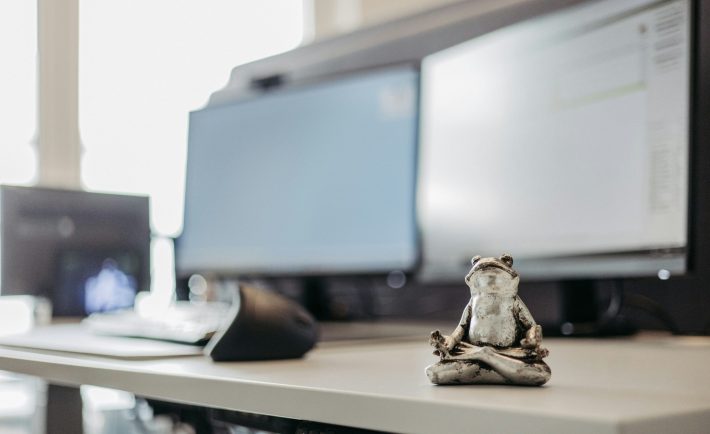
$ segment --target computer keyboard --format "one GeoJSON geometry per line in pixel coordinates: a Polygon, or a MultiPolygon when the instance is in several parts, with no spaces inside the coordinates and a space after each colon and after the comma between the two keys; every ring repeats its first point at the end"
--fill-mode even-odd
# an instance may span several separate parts
{"type": "Polygon", "coordinates": [[[166,309],[149,316],[138,312],[132,309],[103,313],[95,313],[84,319],[81,323],[93,333],[105,335],[144,338],[199,345],[204,344],[215,334],[231,307],[224,303],[201,303],[177,302],[166,309]]]}

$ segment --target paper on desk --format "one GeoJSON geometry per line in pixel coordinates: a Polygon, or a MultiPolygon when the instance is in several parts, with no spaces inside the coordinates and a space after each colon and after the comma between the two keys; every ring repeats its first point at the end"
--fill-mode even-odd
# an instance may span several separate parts
{"type": "Polygon", "coordinates": [[[145,339],[94,335],[78,324],[63,324],[36,328],[29,333],[0,337],[0,346],[37,350],[44,350],[84,354],[123,359],[146,359],[201,355],[202,347],[145,339]]]}

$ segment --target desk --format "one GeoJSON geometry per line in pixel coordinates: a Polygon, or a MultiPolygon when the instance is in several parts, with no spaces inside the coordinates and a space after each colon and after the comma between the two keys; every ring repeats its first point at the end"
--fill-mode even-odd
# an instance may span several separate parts
{"type": "Polygon", "coordinates": [[[424,336],[418,343],[413,341],[322,344],[302,360],[261,362],[215,363],[201,356],[135,361],[0,348],[0,369],[42,377],[51,382],[64,385],[90,384],[129,391],[139,395],[170,401],[385,431],[421,433],[449,432],[608,433],[629,433],[708,432],[710,425],[710,341],[706,338],[677,338],[649,337],[630,340],[545,340],[552,353],[548,359],[553,372],[552,380],[544,388],[526,388],[505,386],[432,386],[424,374],[424,367],[435,360],[424,336]]]}

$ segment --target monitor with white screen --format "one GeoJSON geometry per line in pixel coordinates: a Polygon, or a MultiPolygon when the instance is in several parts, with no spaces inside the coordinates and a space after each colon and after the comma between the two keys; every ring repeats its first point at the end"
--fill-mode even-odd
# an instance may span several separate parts
{"type": "Polygon", "coordinates": [[[208,271],[223,276],[248,275],[308,275],[381,272],[410,269],[418,258],[414,205],[415,196],[418,74],[414,67],[408,65],[360,72],[311,84],[296,85],[270,91],[258,97],[192,112],[190,122],[184,230],[177,243],[176,262],[179,275],[208,271]]]}
{"type": "Polygon", "coordinates": [[[530,279],[642,276],[685,272],[688,239],[690,3],[686,0],[608,0],[588,2],[512,25],[424,58],[422,68],[421,138],[418,207],[422,236],[422,278],[432,280],[460,280],[469,267],[472,255],[499,255],[507,251],[515,257],[517,270],[530,279]]]}

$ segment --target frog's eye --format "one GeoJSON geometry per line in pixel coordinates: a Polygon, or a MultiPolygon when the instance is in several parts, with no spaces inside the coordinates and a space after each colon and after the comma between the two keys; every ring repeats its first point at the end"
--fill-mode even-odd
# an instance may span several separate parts
{"type": "Polygon", "coordinates": [[[481,256],[477,255],[471,259],[471,264],[472,266],[476,264],[481,258],[481,256]]]}
{"type": "Polygon", "coordinates": [[[501,261],[503,261],[508,267],[512,267],[513,263],[513,257],[507,253],[500,256],[501,261]]]}

